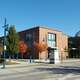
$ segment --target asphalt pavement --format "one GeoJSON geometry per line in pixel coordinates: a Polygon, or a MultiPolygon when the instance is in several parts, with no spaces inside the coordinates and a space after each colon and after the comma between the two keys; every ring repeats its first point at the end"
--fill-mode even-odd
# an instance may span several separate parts
{"type": "Polygon", "coordinates": [[[0,65],[0,80],[80,80],[80,60],[78,59],[74,59],[72,60],[73,59],[62,62],[64,63],[56,64],[42,63],[34,63],[20,62],[20,64],[12,65],[6,65],[6,68],[5,69],[1,69],[2,65],[0,65]]]}

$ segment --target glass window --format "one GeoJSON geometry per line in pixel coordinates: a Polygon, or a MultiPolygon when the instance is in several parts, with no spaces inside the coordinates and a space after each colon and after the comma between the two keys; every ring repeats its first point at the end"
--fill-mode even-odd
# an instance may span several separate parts
{"type": "Polygon", "coordinates": [[[49,47],[53,46],[51,45],[51,41],[48,41],[48,47],[49,47]]]}
{"type": "Polygon", "coordinates": [[[51,47],[55,47],[56,41],[56,34],[52,33],[48,33],[48,40],[47,38],[48,42],[48,46],[51,47]]]}
{"type": "Polygon", "coordinates": [[[48,34],[48,38],[50,41],[51,37],[51,34],[48,34]]]}
{"type": "Polygon", "coordinates": [[[26,40],[28,41],[32,40],[32,34],[28,33],[26,35],[26,40]]]}
{"type": "Polygon", "coordinates": [[[55,41],[55,34],[52,34],[52,38],[51,39],[55,41]]]}
{"type": "Polygon", "coordinates": [[[51,33],[48,33],[48,40],[55,40],[55,34],[51,33]]]}

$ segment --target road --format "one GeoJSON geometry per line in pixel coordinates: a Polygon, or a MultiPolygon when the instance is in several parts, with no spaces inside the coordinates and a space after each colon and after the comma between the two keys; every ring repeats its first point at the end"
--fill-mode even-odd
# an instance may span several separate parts
{"type": "Polygon", "coordinates": [[[66,62],[68,63],[58,64],[59,65],[51,64],[46,64],[42,63],[38,64],[32,64],[28,65],[26,64],[22,66],[15,66],[9,67],[9,66],[4,69],[0,69],[0,80],[80,80],[80,62],[69,62],[71,63],[66,62]]]}
{"type": "Polygon", "coordinates": [[[47,69],[48,67],[47,66],[40,64],[42,65],[37,64],[39,65],[25,66],[19,67],[15,67],[11,68],[1,69],[0,72],[3,72],[1,73],[0,74],[0,80],[41,80],[46,78],[46,76],[48,76],[50,72],[51,71],[43,71],[38,69],[46,67],[47,69]]]}

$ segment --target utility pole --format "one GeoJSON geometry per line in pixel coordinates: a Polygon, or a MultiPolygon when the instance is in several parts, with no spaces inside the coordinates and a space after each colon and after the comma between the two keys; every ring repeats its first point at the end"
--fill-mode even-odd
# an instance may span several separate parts
{"type": "Polygon", "coordinates": [[[8,24],[6,24],[6,19],[5,17],[4,26],[1,26],[4,28],[4,32],[3,43],[3,58],[4,56],[3,67],[2,66],[3,70],[5,68],[6,60],[5,56],[6,50],[6,31],[8,31],[8,24]]]}

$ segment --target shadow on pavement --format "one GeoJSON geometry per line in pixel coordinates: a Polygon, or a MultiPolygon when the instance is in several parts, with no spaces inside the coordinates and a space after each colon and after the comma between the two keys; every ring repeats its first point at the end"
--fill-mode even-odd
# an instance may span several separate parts
{"type": "Polygon", "coordinates": [[[76,74],[80,74],[80,67],[76,67],[68,66],[61,66],[57,68],[36,68],[37,70],[42,71],[47,71],[54,74],[70,74],[68,73],[76,74]]]}

